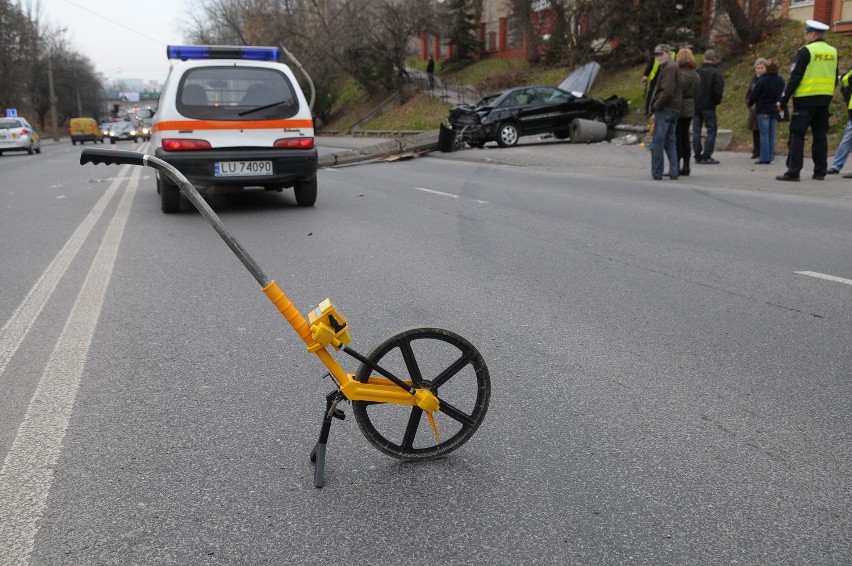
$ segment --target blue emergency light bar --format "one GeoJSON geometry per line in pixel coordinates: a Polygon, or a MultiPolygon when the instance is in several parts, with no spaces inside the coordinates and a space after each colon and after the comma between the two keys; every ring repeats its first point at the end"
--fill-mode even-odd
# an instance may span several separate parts
{"type": "Polygon", "coordinates": [[[260,47],[201,45],[179,46],[168,45],[167,50],[167,58],[172,59],[179,59],[183,60],[194,59],[239,59],[259,61],[279,61],[279,49],[275,47],[260,47]]]}

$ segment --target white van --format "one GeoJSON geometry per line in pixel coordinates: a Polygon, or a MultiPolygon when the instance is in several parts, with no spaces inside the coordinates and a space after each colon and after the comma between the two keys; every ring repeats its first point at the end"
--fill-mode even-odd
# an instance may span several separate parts
{"type": "MultiPolygon", "coordinates": [[[[314,140],[313,120],[306,99],[289,67],[278,62],[280,49],[273,47],[201,46],[167,46],[168,58],[180,60],[173,64],[161,93],[158,108],[152,120],[152,143],[154,155],[173,165],[191,181],[202,194],[254,187],[278,191],[292,186],[298,206],[314,206],[317,194],[317,168],[318,156],[314,140]]],[[[180,209],[180,190],[158,172],[157,185],[163,213],[173,213],[180,209]]]]}

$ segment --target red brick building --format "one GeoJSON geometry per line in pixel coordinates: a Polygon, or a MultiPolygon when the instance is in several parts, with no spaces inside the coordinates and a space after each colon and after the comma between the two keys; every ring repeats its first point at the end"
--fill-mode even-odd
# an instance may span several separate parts
{"type": "MultiPolygon", "coordinates": [[[[827,24],[837,33],[852,35],[852,0],[738,0],[747,13],[754,14],[773,7],[777,16],[804,21],[808,19],[815,19],[827,24]]],[[[528,39],[520,33],[511,29],[511,10],[509,0],[484,0],[482,16],[477,34],[482,49],[481,58],[521,59],[525,57],[528,39]]],[[[423,32],[419,39],[419,57],[424,61],[431,55],[436,60],[445,60],[453,54],[452,46],[445,38],[423,32]]],[[[548,0],[532,0],[532,26],[538,37],[544,37],[553,31],[555,16],[548,0]]],[[[701,32],[702,37],[706,38],[710,36],[716,0],[701,0],[701,12],[705,19],[701,32]]],[[[641,6],[641,0],[633,0],[637,7],[641,6]]]]}

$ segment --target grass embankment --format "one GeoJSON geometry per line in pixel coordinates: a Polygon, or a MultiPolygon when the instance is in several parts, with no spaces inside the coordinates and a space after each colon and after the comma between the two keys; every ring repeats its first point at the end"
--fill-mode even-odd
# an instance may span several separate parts
{"type": "MultiPolygon", "coordinates": [[[[782,66],[781,74],[786,80],[797,49],[804,44],[804,23],[783,20],[764,40],[739,53],[726,55],[724,46],[716,49],[724,56],[719,66],[726,80],[724,99],[718,110],[719,128],[734,130],[733,143],[729,149],[751,151],[751,133],[747,128],[747,109],[745,103],[745,95],[753,73],[753,64],[757,57],[777,57],[782,66]]],[[[536,66],[519,61],[485,60],[453,72],[445,71],[437,64],[437,72],[445,81],[469,85],[487,92],[495,91],[517,85],[532,84],[558,85],[567,75],[570,69],[536,66]]],[[[623,121],[629,124],[645,125],[648,121],[644,114],[644,87],[641,81],[644,64],[621,66],[608,64],[602,68],[590,95],[603,98],[616,94],[630,100],[630,111],[623,121]]],[[[418,94],[402,105],[371,120],[362,129],[393,130],[424,130],[437,129],[439,123],[447,117],[450,105],[423,94],[418,94]]],[[[354,89],[338,103],[338,116],[327,129],[344,129],[378,104],[377,100],[354,89]]],[[[829,142],[830,150],[837,146],[847,119],[846,108],[838,89],[831,110],[832,115],[829,142]]],[[[842,73],[852,67],[852,38],[828,33],[826,41],[838,48],[842,73]]],[[[783,154],[788,136],[787,124],[781,124],[778,131],[778,146],[783,154]]],[[[425,71],[425,63],[411,61],[412,65],[425,71]]]]}

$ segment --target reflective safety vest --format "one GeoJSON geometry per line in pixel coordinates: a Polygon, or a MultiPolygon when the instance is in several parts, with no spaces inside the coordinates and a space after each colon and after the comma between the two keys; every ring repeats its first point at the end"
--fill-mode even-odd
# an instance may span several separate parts
{"type": "Polygon", "coordinates": [[[838,58],[837,57],[837,49],[822,41],[816,41],[805,46],[810,53],[810,61],[806,68],[801,81],[792,96],[795,98],[800,97],[824,95],[833,96],[835,88],[838,58]]]}
{"type": "Polygon", "coordinates": [[[655,58],[653,61],[652,67],[650,72],[648,76],[649,81],[652,81],[655,77],[657,73],[659,70],[659,63],[655,58]]]}
{"type": "MultiPolygon", "coordinates": [[[[659,70],[660,66],[659,61],[655,58],[653,62],[652,68],[648,76],[649,81],[655,80],[654,79],[659,70]]],[[[675,61],[676,55],[674,51],[669,51],[671,61],[675,61]]]]}

